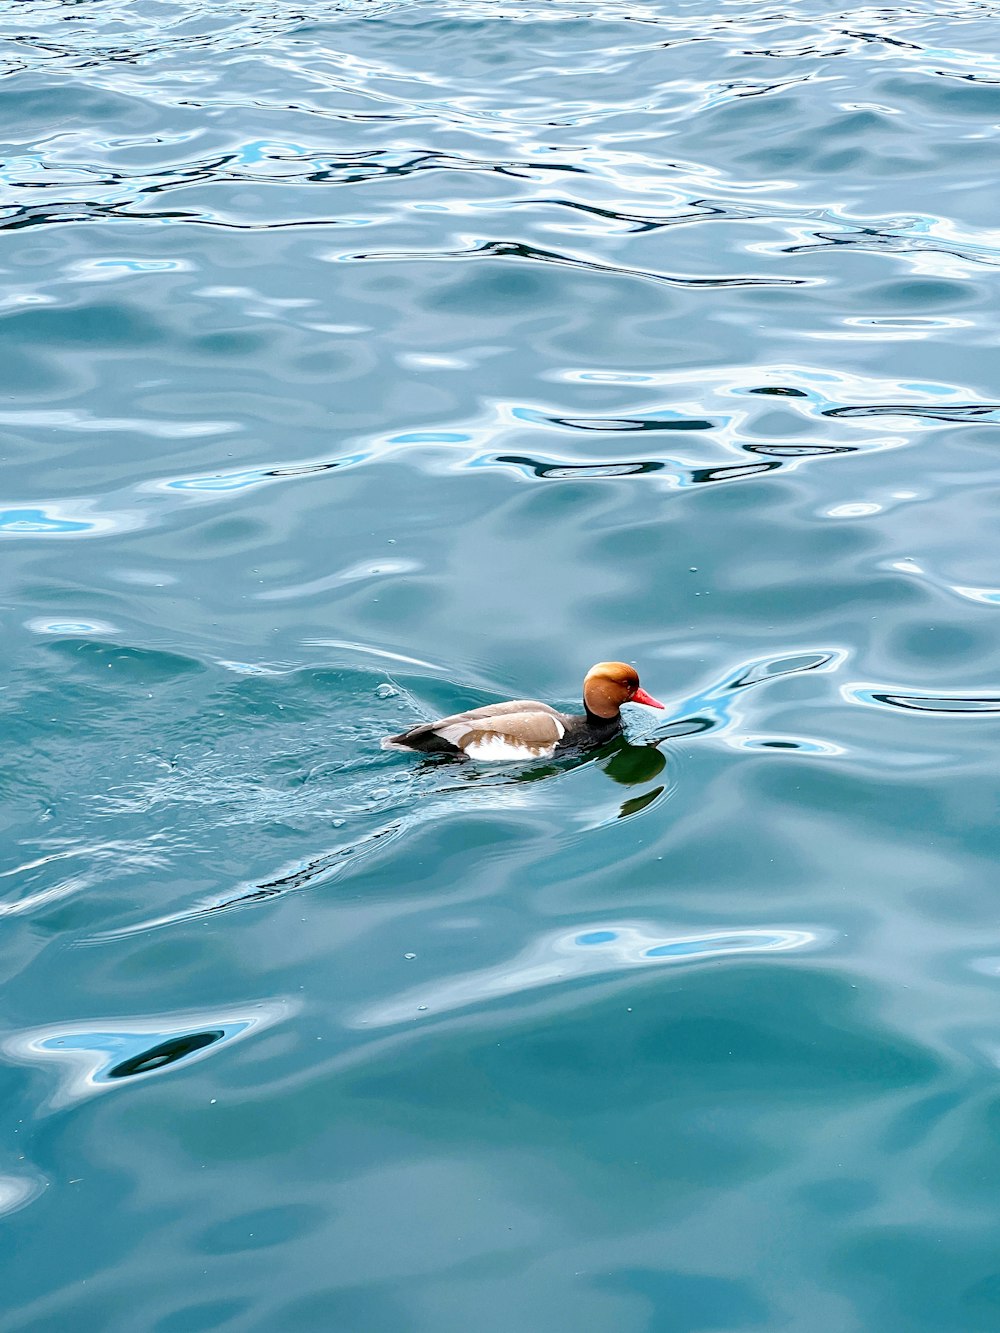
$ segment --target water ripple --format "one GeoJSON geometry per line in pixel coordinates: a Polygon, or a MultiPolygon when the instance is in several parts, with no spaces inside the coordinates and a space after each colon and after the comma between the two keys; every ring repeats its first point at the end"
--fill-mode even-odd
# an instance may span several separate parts
{"type": "Polygon", "coordinates": [[[242,1008],[114,1019],[95,1019],[28,1029],[11,1034],[0,1042],[0,1048],[14,1062],[44,1066],[55,1078],[55,1086],[44,1104],[48,1111],[60,1110],[87,1097],[124,1085],[126,1080],[149,1077],[166,1069],[199,1060],[228,1043],[235,1042],[286,1019],[296,1011],[295,1003],[284,999],[250,1004],[242,1008]]]}
{"type": "Polygon", "coordinates": [[[1000,714],[995,647],[998,382],[996,152],[1000,91],[996,0],[891,7],[546,0],[216,0],[25,0],[0,8],[0,227],[6,240],[0,330],[2,726],[5,1138],[0,1214],[16,1213],[3,1292],[12,1327],[103,1328],[119,1309],[139,1328],[476,1326],[531,1327],[559,1310],[567,1327],[782,1328],[807,1308],[815,1328],[996,1328],[994,1006],[997,991],[991,717],[1000,714]],[[636,661],[665,711],[633,710],[626,737],[589,755],[507,771],[382,753],[377,738],[412,721],[522,692],[578,707],[579,670],[607,655],[636,661]]]}
{"type": "Polygon", "coordinates": [[[871,706],[942,715],[975,715],[1000,713],[1000,694],[945,694],[925,692],[906,692],[870,684],[859,683],[844,686],[842,692],[846,701],[871,706]]]}
{"type": "Polygon", "coordinates": [[[392,251],[343,253],[327,256],[332,262],[375,261],[386,263],[405,261],[491,260],[504,259],[533,264],[540,264],[638,279],[681,288],[743,288],[798,287],[816,285],[820,279],[783,277],[702,275],[681,275],[611,263],[558,251],[546,250],[522,242],[498,240],[471,240],[468,245],[459,249],[430,251],[392,251]]]}
{"type": "Polygon", "coordinates": [[[449,978],[446,982],[416,988],[362,1010],[353,1020],[353,1026],[372,1028],[419,1020],[425,1013],[430,1018],[462,1008],[503,1000],[545,987],[568,985],[587,977],[602,976],[632,969],[793,951],[819,943],[818,933],[802,929],[741,929],[684,936],[663,935],[648,925],[603,922],[555,932],[538,939],[517,957],[503,964],[449,978]]]}
{"type": "MultiPolygon", "coordinates": [[[[813,672],[835,673],[845,663],[848,654],[843,649],[818,652],[801,652],[782,657],[759,659],[736,668],[722,678],[689,695],[675,705],[666,719],[657,723],[649,734],[663,740],[714,732],[723,736],[746,723],[741,703],[743,691],[787,676],[813,672]]],[[[840,748],[824,740],[801,738],[789,743],[777,737],[747,744],[747,736],[739,736],[735,742],[742,748],[796,748],[808,753],[821,754],[838,753],[840,748]]]]}

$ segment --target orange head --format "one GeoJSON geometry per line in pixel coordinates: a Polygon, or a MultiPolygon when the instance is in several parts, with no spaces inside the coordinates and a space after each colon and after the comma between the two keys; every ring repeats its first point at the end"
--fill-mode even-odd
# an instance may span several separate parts
{"type": "Polygon", "coordinates": [[[634,702],[661,709],[665,706],[641,689],[638,675],[634,668],[622,662],[601,662],[592,667],[585,678],[583,690],[584,705],[588,712],[602,719],[611,719],[617,717],[623,703],[634,702]]]}

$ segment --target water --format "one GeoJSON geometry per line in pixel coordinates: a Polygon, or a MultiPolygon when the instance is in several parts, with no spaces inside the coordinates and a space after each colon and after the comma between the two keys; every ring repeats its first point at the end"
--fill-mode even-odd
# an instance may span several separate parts
{"type": "Polygon", "coordinates": [[[730,1333],[737,1329],[975,1333],[1000,1324],[1000,934],[997,927],[998,310],[1000,81],[995,0],[885,8],[558,0],[331,3],[29,0],[2,13],[2,127],[0,856],[3,1330],[343,1330],[347,1333],[730,1333]],[[516,695],[573,705],[586,667],[607,656],[633,660],[666,714],[635,710],[628,739],[582,761],[510,769],[441,764],[379,751],[378,738],[434,712],[516,695]]]}

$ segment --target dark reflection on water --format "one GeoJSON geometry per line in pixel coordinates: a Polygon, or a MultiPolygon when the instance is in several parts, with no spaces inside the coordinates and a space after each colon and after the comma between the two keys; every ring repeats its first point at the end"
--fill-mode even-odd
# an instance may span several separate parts
{"type": "Polygon", "coordinates": [[[986,403],[954,406],[938,406],[910,404],[880,405],[845,407],[826,409],[823,414],[835,418],[859,418],[881,416],[908,416],[943,422],[975,422],[981,424],[1000,424],[1000,406],[986,403]]]}
{"type": "Polygon", "coordinates": [[[551,463],[516,455],[498,455],[496,461],[501,464],[511,464],[529,471],[538,478],[555,479],[578,479],[635,475],[646,475],[664,470],[666,464],[654,460],[627,462],[582,464],[551,463]]]}
{"type": "Polygon", "coordinates": [[[986,696],[941,696],[895,693],[870,689],[858,688],[852,692],[859,701],[912,711],[946,714],[984,714],[1000,712],[1000,695],[986,696]]]}
{"type": "Polygon", "coordinates": [[[780,458],[819,457],[851,453],[855,450],[850,446],[783,444],[772,443],[764,444],[747,443],[743,447],[749,452],[780,458]]]}
{"type": "Polygon", "coordinates": [[[624,432],[643,431],[673,431],[710,430],[714,427],[712,421],[697,419],[600,419],[577,419],[549,417],[551,424],[580,430],[624,432]]]}
{"type": "Polygon", "coordinates": [[[779,461],[769,461],[769,462],[738,464],[708,468],[693,469],[690,475],[691,483],[701,484],[741,479],[773,471],[781,466],[779,461]]]}
{"type": "Polygon", "coordinates": [[[586,259],[567,253],[544,249],[519,242],[506,240],[490,240],[466,249],[443,251],[390,251],[362,252],[338,256],[343,261],[420,262],[446,260],[511,260],[630,278],[684,288],[738,289],[794,286],[807,285],[811,280],[804,278],[770,278],[754,276],[687,276],[586,259]]]}
{"type": "Polygon", "coordinates": [[[666,790],[664,786],[657,786],[642,795],[631,798],[622,803],[618,818],[624,818],[638,814],[650,807],[656,800],[666,790]]]}
{"type": "Polygon", "coordinates": [[[829,651],[811,654],[805,653],[783,658],[777,658],[751,664],[725,683],[724,689],[736,690],[763,683],[786,675],[828,668],[837,663],[838,655],[829,651]]]}
{"type": "Polygon", "coordinates": [[[623,785],[633,785],[651,780],[662,772],[667,762],[665,755],[658,749],[650,745],[634,745],[622,740],[603,764],[603,771],[616,782],[623,785]]]}
{"type": "Polygon", "coordinates": [[[222,1039],[226,1035],[223,1029],[178,1037],[165,1041],[116,1065],[107,1071],[106,1078],[111,1079],[122,1078],[148,1072],[176,1062],[222,1039]]]}

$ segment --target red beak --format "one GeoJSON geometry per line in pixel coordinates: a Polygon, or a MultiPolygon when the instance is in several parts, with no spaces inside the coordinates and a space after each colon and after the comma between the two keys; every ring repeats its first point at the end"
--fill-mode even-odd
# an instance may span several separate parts
{"type": "Polygon", "coordinates": [[[641,688],[637,688],[630,701],[636,703],[659,709],[665,709],[665,705],[654,698],[641,688]]]}

